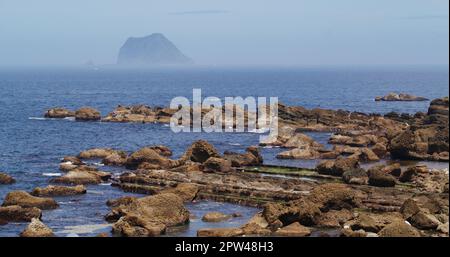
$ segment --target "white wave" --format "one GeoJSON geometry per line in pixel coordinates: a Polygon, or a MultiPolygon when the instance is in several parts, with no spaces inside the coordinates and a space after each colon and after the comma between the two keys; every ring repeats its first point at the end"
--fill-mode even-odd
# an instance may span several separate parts
{"type": "Polygon", "coordinates": [[[51,120],[49,118],[39,117],[28,117],[29,120],[51,120]]]}
{"type": "Polygon", "coordinates": [[[88,225],[69,226],[65,226],[63,230],[62,231],[58,231],[57,233],[61,233],[68,234],[67,236],[78,236],[78,234],[83,234],[92,233],[96,231],[101,229],[105,229],[111,227],[111,224],[90,224],[88,225]]]}
{"type": "Polygon", "coordinates": [[[65,117],[64,120],[75,121],[75,117],[65,117]]]}
{"type": "Polygon", "coordinates": [[[54,177],[60,176],[63,174],[59,173],[42,173],[43,176],[54,177]]]}
{"type": "Polygon", "coordinates": [[[102,183],[99,185],[104,186],[111,186],[112,183],[102,183]]]}
{"type": "Polygon", "coordinates": [[[241,144],[239,143],[229,143],[229,145],[236,146],[241,146],[241,144]]]}

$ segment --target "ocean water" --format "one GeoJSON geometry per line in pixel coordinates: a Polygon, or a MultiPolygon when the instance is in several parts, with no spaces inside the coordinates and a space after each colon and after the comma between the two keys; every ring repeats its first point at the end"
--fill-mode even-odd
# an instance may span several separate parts
{"type": "MultiPolygon", "coordinates": [[[[42,118],[45,110],[52,107],[59,106],[75,109],[84,106],[91,106],[98,109],[105,115],[118,105],[141,104],[167,106],[173,97],[180,96],[192,98],[192,88],[201,88],[204,97],[209,96],[252,96],[279,97],[280,101],[290,105],[299,105],[311,108],[316,107],[378,113],[386,113],[392,111],[411,113],[427,110],[429,102],[374,102],[374,97],[394,91],[410,93],[432,99],[449,95],[449,77],[447,69],[247,69],[218,69],[212,69],[132,71],[105,69],[94,70],[86,69],[42,69],[0,70],[0,170],[14,176],[18,182],[14,185],[0,186],[0,201],[10,190],[31,190],[37,186],[46,186],[51,176],[57,175],[60,159],[67,155],[75,155],[83,150],[94,147],[109,147],[131,151],[147,145],[161,144],[169,146],[174,152],[176,157],[181,155],[192,142],[198,139],[206,139],[220,150],[243,151],[247,146],[257,144],[259,135],[250,133],[191,133],[173,134],[168,126],[157,124],[128,124],[89,122],[76,122],[70,119],[56,120],[42,118]]],[[[55,198],[61,206],[58,210],[44,211],[43,219],[59,236],[91,236],[110,229],[102,217],[108,212],[107,200],[128,194],[106,184],[89,187],[87,195],[55,198]]],[[[191,212],[200,216],[206,211],[242,212],[243,217],[236,220],[214,225],[219,226],[240,225],[251,217],[259,209],[210,202],[187,205],[191,212]]],[[[307,167],[315,166],[315,161],[277,161],[275,155],[282,150],[275,148],[262,149],[265,163],[307,167]]],[[[190,225],[170,234],[193,236],[198,228],[212,226],[197,219],[190,225]]],[[[0,227],[0,236],[16,236],[27,224],[13,223],[0,227]]],[[[330,134],[312,133],[313,138],[324,144],[330,134]]],[[[100,167],[118,174],[124,170],[100,167]]]]}

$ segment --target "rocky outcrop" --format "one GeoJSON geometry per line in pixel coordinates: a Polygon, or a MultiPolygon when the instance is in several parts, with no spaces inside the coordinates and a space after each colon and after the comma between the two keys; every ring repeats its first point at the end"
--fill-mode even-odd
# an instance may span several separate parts
{"type": "Polygon", "coordinates": [[[93,108],[89,107],[85,107],[78,109],[75,113],[75,120],[80,121],[97,121],[101,120],[101,115],[99,111],[93,108]]]}
{"type": "Polygon", "coordinates": [[[364,169],[358,168],[354,169],[352,169],[347,171],[343,173],[342,177],[344,182],[348,184],[365,185],[368,183],[368,177],[367,173],[364,169]]]}
{"type": "Polygon", "coordinates": [[[161,191],[160,193],[170,193],[174,194],[178,196],[185,202],[191,202],[195,199],[197,195],[199,190],[198,186],[192,183],[181,183],[176,186],[177,187],[172,188],[168,188],[161,191]]]}
{"type": "Polygon", "coordinates": [[[54,237],[54,234],[52,230],[38,219],[34,218],[33,218],[26,228],[20,234],[21,237],[54,237]]]}
{"type": "Polygon", "coordinates": [[[183,205],[183,199],[176,195],[171,193],[164,193],[151,196],[140,198],[128,204],[121,205],[112,209],[112,214],[109,214],[110,217],[120,217],[118,221],[113,225],[113,233],[128,237],[143,236],[156,236],[164,233],[167,227],[170,227],[184,224],[189,221],[189,212],[183,205]]]}
{"type": "Polygon", "coordinates": [[[415,121],[409,128],[392,138],[389,145],[390,153],[393,158],[412,160],[449,161],[449,137],[448,114],[449,104],[448,97],[440,99],[436,99],[432,101],[427,115],[415,121]]]}
{"type": "Polygon", "coordinates": [[[0,172],[0,185],[3,185],[12,184],[16,182],[14,178],[9,175],[5,173],[0,172]]]}
{"type": "Polygon", "coordinates": [[[95,148],[87,150],[81,152],[78,154],[78,158],[83,159],[102,159],[107,157],[111,155],[112,154],[117,154],[120,156],[125,156],[126,158],[126,153],[122,151],[115,150],[110,148],[95,148]]]}
{"type": "Polygon", "coordinates": [[[18,205],[10,205],[12,206],[0,207],[0,221],[9,222],[29,222],[34,218],[40,219],[42,215],[42,211],[38,208],[34,207],[22,207],[18,205]]]}
{"type": "Polygon", "coordinates": [[[359,168],[359,162],[357,158],[347,157],[349,158],[339,157],[338,159],[334,160],[329,160],[323,161],[318,164],[316,168],[316,171],[320,174],[330,175],[337,176],[341,176],[347,171],[359,168]]]}
{"type": "Polygon", "coordinates": [[[396,181],[395,177],[380,170],[379,167],[374,167],[368,170],[368,175],[369,179],[368,181],[369,185],[373,186],[382,187],[393,187],[396,185],[396,181]]]}
{"type": "Polygon", "coordinates": [[[421,236],[418,230],[415,229],[415,228],[403,221],[396,221],[384,227],[378,234],[381,237],[419,237],[421,236]]]}
{"type": "Polygon", "coordinates": [[[31,193],[33,196],[44,197],[65,196],[77,195],[82,194],[86,194],[86,189],[87,188],[82,185],[74,186],[75,187],[59,186],[50,185],[48,186],[43,188],[39,187],[35,188],[31,193]]]}
{"type": "Polygon", "coordinates": [[[197,236],[200,237],[234,237],[241,236],[245,233],[244,232],[241,228],[204,228],[206,229],[201,229],[197,231],[197,236]]]}
{"type": "Polygon", "coordinates": [[[203,163],[209,159],[210,157],[214,157],[219,158],[221,157],[218,151],[211,144],[204,140],[199,140],[195,142],[194,142],[185,153],[182,158],[184,160],[189,160],[194,162],[203,163]]]}
{"type": "Polygon", "coordinates": [[[76,170],[72,170],[60,177],[56,177],[56,178],[50,180],[50,182],[55,183],[67,184],[72,185],[80,185],[95,184],[99,184],[103,181],[107,180],[111,177],[111,173],[94,170],[76,169],[74,169],[76,170]]]}
{"type": "Polygon", "coordinates": [[[46,111],[44,115],[45,118],[62,118],[73,117],[75,116],[75,112],[69,110],[64,108],[56,107],[57,108],[52,108],[46,111]]]}
{"type": "Polygon", "coordinates": [[[379,96],[375,98],[375,101],[425,101],[430,100],[424,97],[421,97],[408,94],[401,93],[399,94],[391,92],[387,95],[382,97],[379,96]]]}
{"type": "Polygon", "coordinates": [[[6,195],[3,203],[2,206],[10,206],[17,205],[26,208],[35,207],[44,210],[57,208],[58,206],[57,202],[51,198],[46,198],[36,197],[31,195],[24,191],[15,191],[11,192],[6,195]]]}
{"type": "Polygon", "coordinates": [[[203,164],[204,166],[204,172],[229,172],[233,171],[232,166],[232,162],[229,160],[224,159],[215,157],[211,157],[203,164]]]}
{"type": "Polygon", "coordinates": [[[130,169],[135,169],[139,167],[146,169],[168,169],[176,167],[181,165],[183,163],[176,161],[172,160],[160,155],[160,151],[149,147],[144,147],[133,153],[128,157],[126,161],[125,166],[130,169]]]}

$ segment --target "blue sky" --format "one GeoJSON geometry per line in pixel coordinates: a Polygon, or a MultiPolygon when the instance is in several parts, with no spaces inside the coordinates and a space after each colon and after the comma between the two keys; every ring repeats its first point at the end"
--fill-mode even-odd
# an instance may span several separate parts
{"type": "Polygon", "coordinates": [[[449,0],[213,0],[126,0],[71,0],[26,0],[0,0],[0,66],[35,65],[79,65],[91,60],[98,64],[115,64],[118,50],[129,36],[142,36],[157,32],[163,33],[198,64],[213,65],[375,65],[425,65],[448,64],[449,34],[449,0]]]}

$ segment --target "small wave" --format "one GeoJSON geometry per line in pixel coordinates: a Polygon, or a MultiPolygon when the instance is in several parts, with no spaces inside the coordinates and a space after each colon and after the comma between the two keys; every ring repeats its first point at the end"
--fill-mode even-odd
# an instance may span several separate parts
{"type": "Polygon", "coordinates": [[[64,119],[64,120],[75,121],[75,117],[67,117],[65,118],[64,119]]]}
{"type": "Polygon", "coordinates": [[[29,120],[51,120],[49,118],[39,117],[28,117],[29,120]]]}
{"type": "Polygon", "coordinates": [[[229,143],[229,145],[234,146],[241,146],[241,144],[239,143],[229,143]]]}
{"type": "Polygon", "coordinates": [[[101,166],[99,167],[106,166],[102,163],[95,162],[91,164],[95,166],[101,166]]]}
{"type": "Polygon", "coordinates": [[[63,175],[60,173],[42,173],[43,176],[54,177],[63,175]]]}
{"type": "Polygon", "coordinates": [[[112,183],[102,183],[99,185],[104,186],[111,186],[112,183]]]}

